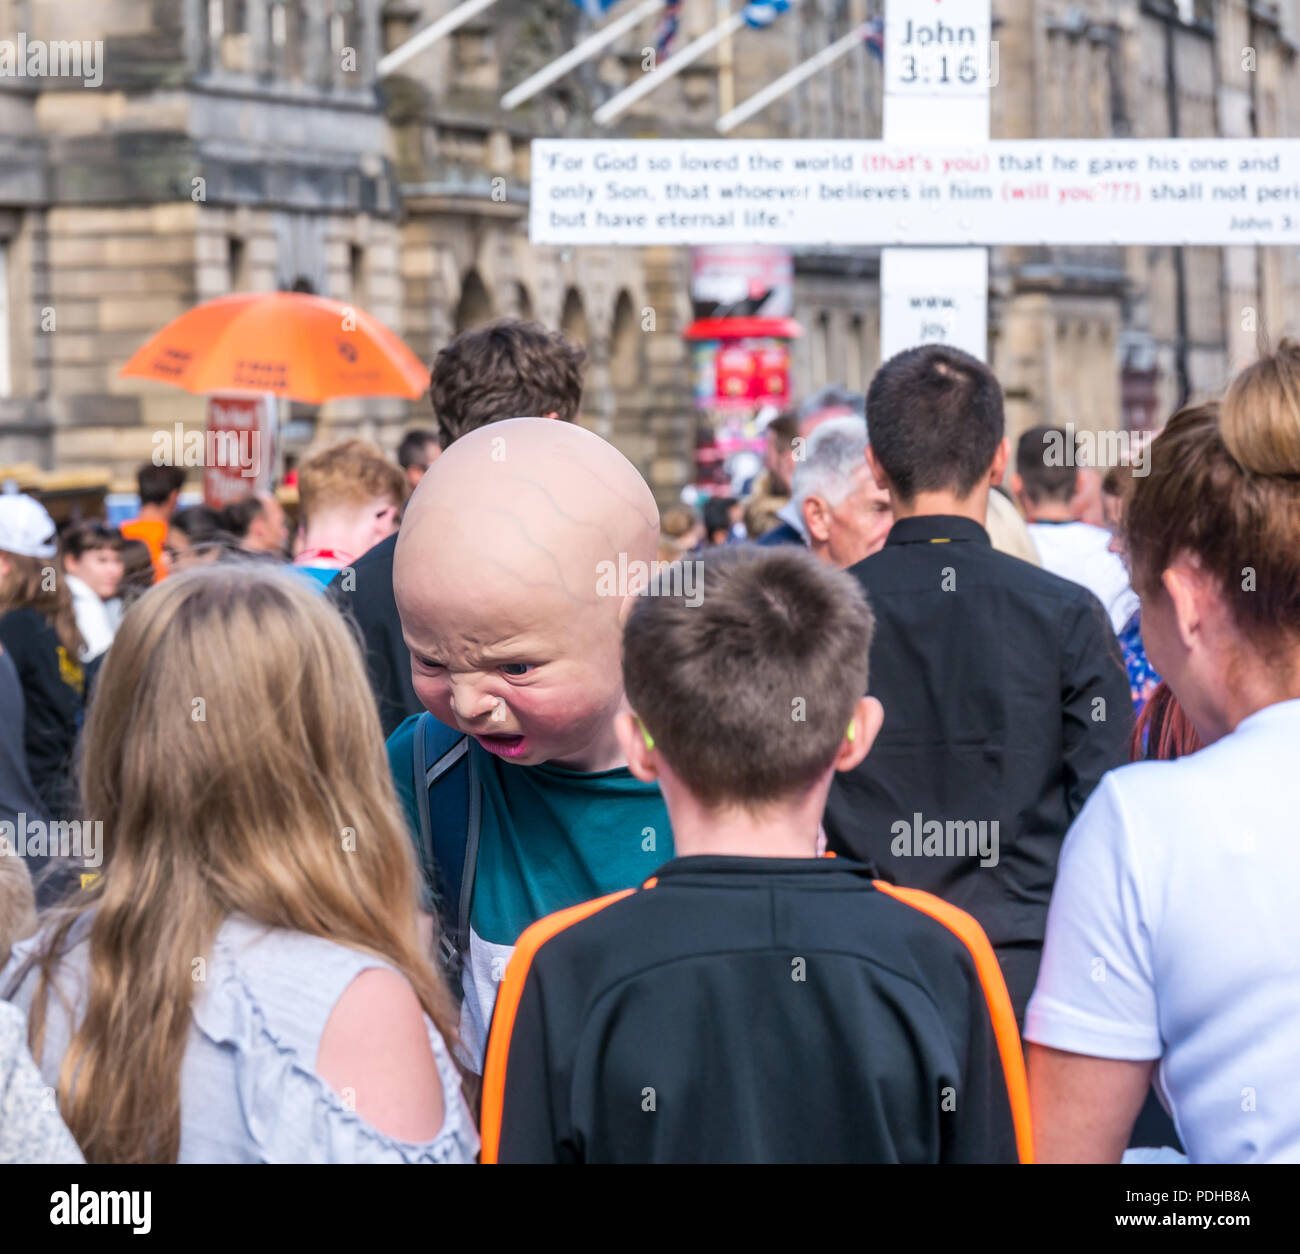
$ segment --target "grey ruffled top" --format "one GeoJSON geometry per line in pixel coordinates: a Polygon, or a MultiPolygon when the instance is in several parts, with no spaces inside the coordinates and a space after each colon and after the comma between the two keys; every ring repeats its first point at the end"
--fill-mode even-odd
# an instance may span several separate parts
{"type": "Polygon", "coordinates": [[[84,1158],[61,1119],[55,1106],[53,1093],[39,1073],[27,1049],[27,1021],[21,1010],[0,1001],[0,1164],[81,1164],[84,1158]]]}
{"type": "MultiPolygon", "coordinates": [[[[313,1071],[322,1032],[338,998],[362,970],[386,966],[381,960],[336,943],[299,933],[265,927],[234,915],[222,927],[208,959],[196,962],[193,1022],[181,1072],[181,1162],[471,1163],[479,1152],[479,1138],[461,1093],[459,1077],[439,1032],[426,1016],[426,1027],[443,1089],[445,1119],[437,1135],[424,1143],[405,1142],[382,1133],[365,1121],[313,1071]]],[[[56,983],[78,1015],[83,1014],[89,919],[84,919],[57,970],[56,983]]],[[[53,1086],[72,1032],[57,996],[50,996],[41,1069],[47,1084],[53,1086]]],[[[0,995],[19,973],[36,942],[18,944],[0,980],[0,995]]],[[[11,1000],[26,1011],[38,981],[34,970],[23,978],[11,1000]]]]}

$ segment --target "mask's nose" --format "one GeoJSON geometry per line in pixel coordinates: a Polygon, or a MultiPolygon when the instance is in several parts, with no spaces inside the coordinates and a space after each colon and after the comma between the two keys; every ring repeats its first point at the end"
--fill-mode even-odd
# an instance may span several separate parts
{"type": "Polygon", "coordinates": [[[462,722],[473,723],[489,718],[498,708],[504,709],[501,699],[490,692],[484,684],[468,679],[453,679],[451,685],[451,698],[453,710],[462,722]]]}

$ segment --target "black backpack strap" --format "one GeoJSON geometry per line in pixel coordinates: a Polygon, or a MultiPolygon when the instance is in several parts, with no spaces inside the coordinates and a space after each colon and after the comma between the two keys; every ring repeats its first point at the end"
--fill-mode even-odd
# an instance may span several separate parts
{"type": "Polygon", "coordinates": [[[471,904],[481,821],[481,788],[467,736],[438,722],[427,712],[417,720],[413,738],[414,790],[419,821],[420,859],[426,886],[441,918],[440,950],[448,973],[457,988],[464,955],[468,953],[471,904]],[[431,793],[440,782],[438,824],[432,820],[431,793]]]}
{"type": "Polygon", "coordinates": [[[418,818],[419,834],[419,862],[426,889],[426,901],[431,913],[436,910],[438,898],[432,840],[430,808],[427,783],[422,786],[426,771],[426,715],[421,715],[416,721],[412,742],[412,768],[413,790],[418,818]]]}
{"type": "MultiPolygon", "coordinates": [[[[456,946],[461,955],[468,955],[470,946],[470,918],[473,890],[475,881],[481,822],[481,800],[482,792],[474,757],[466,752],[468,772],[468,812],[457,916],[456,946]]],[[[468,737],[464,742],[468,751],[468,737]]]]}

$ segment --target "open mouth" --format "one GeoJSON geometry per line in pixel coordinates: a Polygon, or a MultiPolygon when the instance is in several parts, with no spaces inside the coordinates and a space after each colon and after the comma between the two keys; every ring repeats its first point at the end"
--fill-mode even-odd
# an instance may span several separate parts
{"type": "Polygon", "coordinates": [[[488,751],[503,757],[510,758],[516,757],[524,752],[526,745],[526,738],[522,735],[495,735],[479,734],[474,737],[482,747],[488,751]]]}

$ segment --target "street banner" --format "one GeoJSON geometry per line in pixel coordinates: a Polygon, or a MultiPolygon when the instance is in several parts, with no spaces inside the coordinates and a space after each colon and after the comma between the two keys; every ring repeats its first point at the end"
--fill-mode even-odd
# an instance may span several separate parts
{"type": "Polygon", "coordinates": [[[1300,139],[1167,140],[996,140],[968,146],[886,144],[878,141],[732,140],[533,140],[530,239],[544,245],[620,245],[760,243],[778,245],[1233,245],[1300,244],[1300,139]]]}
{"type": "Polygon", "coordinates": [[[211,395],[208,399],[204,438],[204,500],[207,505],[216,509],[273,487],[276,458],[276,401],[271,394],[254,395],[211,395]]]}
{"type": "Polygon", "coordinates": [[[695,249],[692,254],[691,291],[694,317],[698,319],[735,317],[788,318],[794,313],[794,258],[788,249],[741,244],[722,247],[716,246],[695,249]]]}

